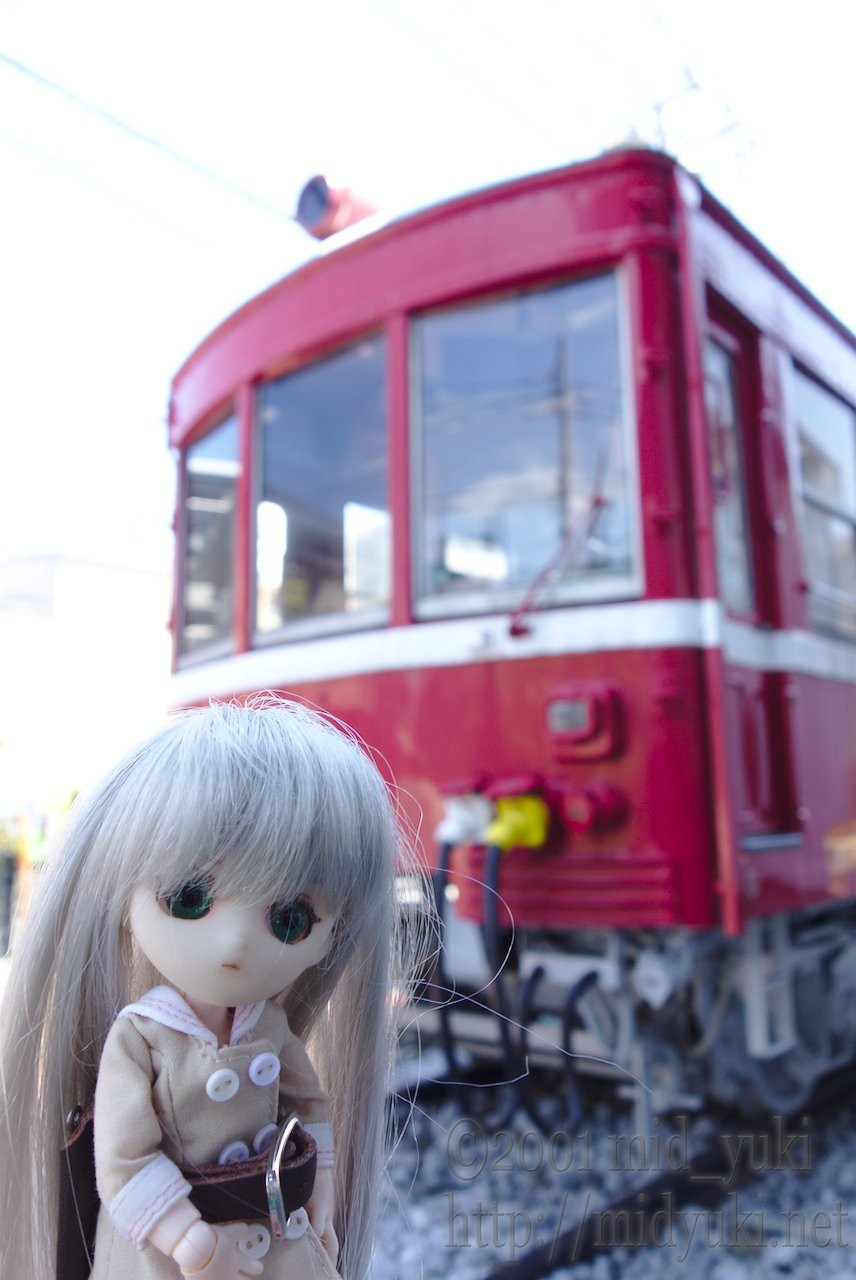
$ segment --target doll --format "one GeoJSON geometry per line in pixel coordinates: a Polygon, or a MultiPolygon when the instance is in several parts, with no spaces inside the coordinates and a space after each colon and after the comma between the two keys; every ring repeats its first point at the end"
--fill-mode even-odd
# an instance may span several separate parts
{"type": "Polygon", "coordinates": [[[1,1274],[46,1280],[54,1274],[58,1158],[69,1109],[95,1096],[95,1156],[100,1201],[92,1280],[236,1280],[261,1274],[269,1280],[361,1279],[368,1263],[382,1155],[384,1096],[391,1041],[389,1014],[397,919],[392,886],[403,850],[388,789],[362,749],[319,715],[270,697],[250,705],[220,704],[181,714],[125,758],[86,801],[78,801],[15,953],[3,1012],[0,1146],[1,1274]],[[318,1147],[318,1172],[302,1219],[294,1214],[289,1238],[278,1239],[257,1222],[209,1223],[193,1204],[183,1171],[198,1164],[239,1162],[266,1148],[287,1111],[295,1111],[318,1147]]]}

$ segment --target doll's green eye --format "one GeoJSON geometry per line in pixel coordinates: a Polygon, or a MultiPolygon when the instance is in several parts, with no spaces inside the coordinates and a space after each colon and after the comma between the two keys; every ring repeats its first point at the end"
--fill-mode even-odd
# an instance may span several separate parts
{"type": "Polygon", "coordinates": [[[319,922],[319,918],[315,913],[311,905],[304,898],[273,905],[268,914],[268,923],[273,935],[283,943],[292,944],[302,941],[309,935],[314,924],[319,922]]]}
{"type": "Polygon", "coordinates": [[[186,883],[174,892],[166,895],[161,900],[167,913],[176,918],[186,920],[196,920],[208,915],[213,905],[213,896],[210,884],[203,879],[186,883]]]}

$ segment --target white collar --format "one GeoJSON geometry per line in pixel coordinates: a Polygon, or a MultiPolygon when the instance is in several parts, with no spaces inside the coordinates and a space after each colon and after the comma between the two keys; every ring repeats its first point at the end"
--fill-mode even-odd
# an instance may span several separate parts
{"type": "MultiPolygon", "coordinates": [[[[147,1018],[171,1029],[197,1037],[215,1046],[219,1043],[215,1034],[202,1023],[184,998],[172,988],[162,985],[150,990],[138,1000],[124,1007],[117,1016],[122,1017],[134,1014],[147,1018]]],[[[229,1046],[234,1046],[255,1027],[265,1007],[266,1002],[260,1001],[252,1004],[239,1006],[235,1009],[229,1041],[229,1046]]]]}

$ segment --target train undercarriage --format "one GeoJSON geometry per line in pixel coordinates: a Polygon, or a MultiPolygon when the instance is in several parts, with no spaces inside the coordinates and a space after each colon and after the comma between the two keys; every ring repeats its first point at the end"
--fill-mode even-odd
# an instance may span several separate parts
{"type": "Polygon", "coordinates": [[[647,1132],[657,1114],[699,1110],[710,1100],[749,1112],[791,1114],[807,1105],[822,1078],[856,1059],[856,917],[852,904],[754,920],[740,937],[683,929],[647,931],[509,931],[490,919],[478,926],[454,914],[454,885],[438,884],[443,934],[442,952],[419,1019],[423,1038],[432,1031],[443,1047],[449,1079],[460,1079],[474,1061],[495,1061],[514,1099],[542,1123],[531,1071],[558,1069],[565,1083],[569,1123],[581,1121],[578,1082],[581,1076],[607,1077],[632,1105],[637,1130],[647,1132]]]}

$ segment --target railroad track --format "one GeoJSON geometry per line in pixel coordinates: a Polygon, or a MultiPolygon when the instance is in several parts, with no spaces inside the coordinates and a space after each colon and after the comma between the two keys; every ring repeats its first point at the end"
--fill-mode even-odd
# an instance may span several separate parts
{"type": "MultiPolygon", "coordinates": [[[[806,1215],[800,1210],[772,1220],[764,1214],[762,1195],[738,1194],[771,1169],[806,1173],[818,1154],[815,1121],[832,1116],[846,1097],[852,1097],[852,1075],[842,1074],[828,1082],[810,1110],[792,1119],[776,1116],[748,1125],[745,1117],[723,1114],[717,1116],[716,1135],[690,1154],[679,1155],[674,1167],[661,1170],[608,1199],[586,1194],[577,1218],[554,1228],[551,1239],[538,1244],[486,1273],[482,1280],[537,1280],[619,1248],[646,1249],[672,1247],[685,1256],[695,1233],[710,1244],[742,1252],[769,1245],[794,1244],[787,1236],[805,1237],[806,1215]]],[[[813,1215],[823,1219],[823,1229],[840,1233],[841,1223],[826,1213],[813,1215]]]]}
{"type": "Polygon", "coordinates": [[[391,1194],[380,1221],[374,1280],[397,1280],[417,1274],[429,1280],[532,1280],[543,1277],[568,1280],[575,1267],[587,1277],[613,1254],[613,1272],[633,1277],[668,1274],[668,1267],[688,1261],[688,1274],[714,1275],[716,1259],[729,1255],[745,1262],[766,1259],[799,1276],[848,1272],[856,1239],[856,1107],[851,1073],[832,1078],[807,1110],[758,1122],[725,1110],[655,1118],[648,1135],[637,1134],[626,1107],[616,1107],[612,1090],[586,1084],[581,1123],[571,1124],[555,1078],[540,1078],[538,1111],[546,1126],[535,1125],[531,1111],[486,1073],[474,1074],[457,1085],[422,1086],[410,1115],[407,1095],[399,1096],[402,1142],[391,1165],[391,1194]]]}

